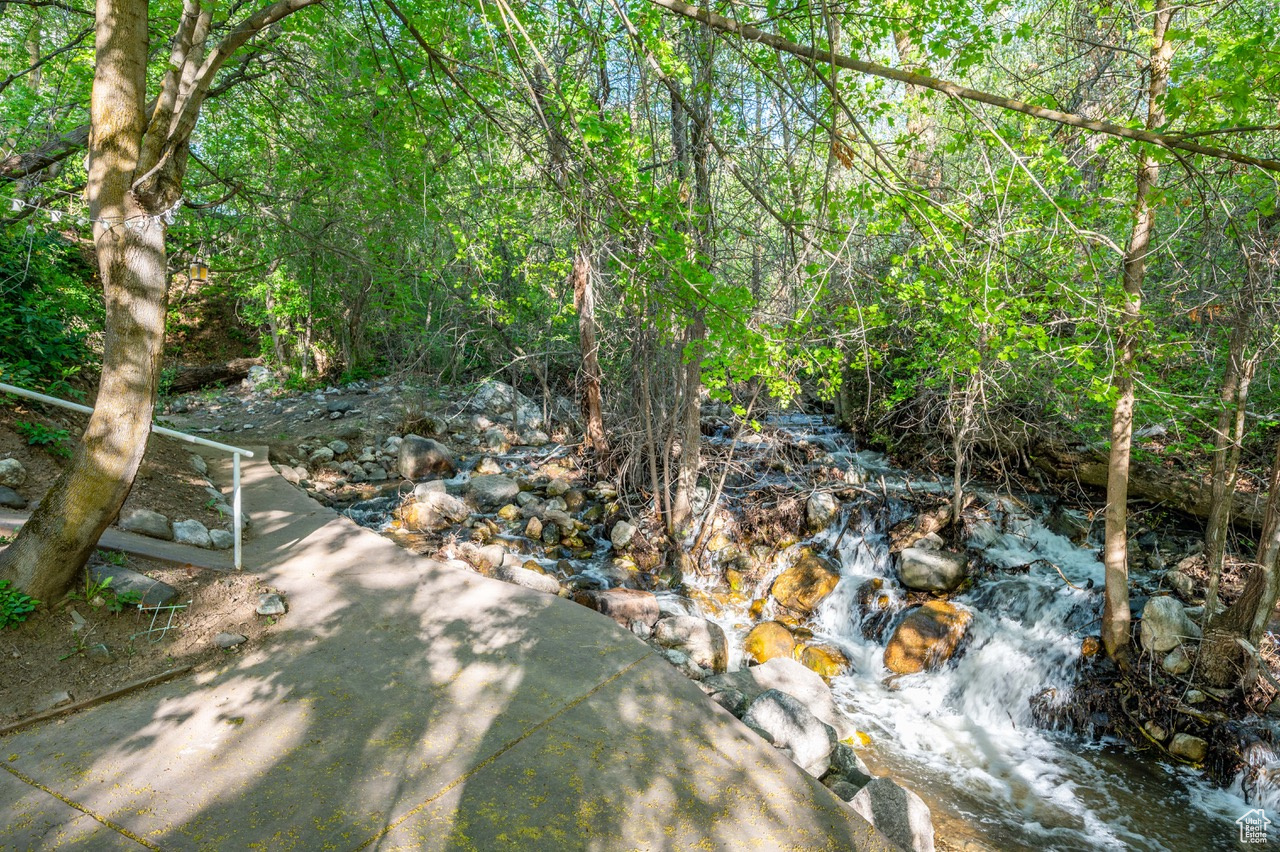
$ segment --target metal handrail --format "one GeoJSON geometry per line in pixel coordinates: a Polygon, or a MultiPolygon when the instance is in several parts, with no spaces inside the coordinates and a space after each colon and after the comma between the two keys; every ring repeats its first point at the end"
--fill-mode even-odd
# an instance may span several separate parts
{"type": "MultiPolygon", "coordinates": [[[[242,570],[242,520],[241,473],[240,456],[255,457],[252,451],[209,440],[154,424],[150,427],[152,432],[187,442],[215,449],[233,454],[233,506],[234,528],[234,567],[242,570]]],[[[0,382],[0,392],[4,392],[83,413],[93,414],[93,408],[0,382]]]]}

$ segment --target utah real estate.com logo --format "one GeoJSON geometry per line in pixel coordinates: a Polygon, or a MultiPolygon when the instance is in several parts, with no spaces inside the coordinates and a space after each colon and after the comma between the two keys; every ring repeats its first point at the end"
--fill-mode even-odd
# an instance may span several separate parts
{"type": "Polygon", "coordinates": [[[1267,829],[1273,823],[1266,816],[1262,807],[1247,812],[1236,820],[1239,830],[1239,838],[1241,843],[1258,844],[1267,842],[1267,829]]]}

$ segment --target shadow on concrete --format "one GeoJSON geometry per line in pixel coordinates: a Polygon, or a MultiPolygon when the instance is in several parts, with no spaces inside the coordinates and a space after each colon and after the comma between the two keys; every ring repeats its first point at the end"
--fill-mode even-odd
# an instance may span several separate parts
{"type": "Polygon", "coordinates": [[[228,660],[225,666],[1,739],[7,771],[0,774],[0,846],[193,849],[692,849],[889,849],[887,842],[836,798],[708,699],[640,641],[605,618],[571,603],[417,557],[305,499],[282,481],[286,495],[255,464],[247,495],[279,517],[256,517],[258,536],[246,551],[268,583],[286,593],[291,611],[263,645],[228,660]],[[289,524],[290,505],[302,519],[289,524]]]}

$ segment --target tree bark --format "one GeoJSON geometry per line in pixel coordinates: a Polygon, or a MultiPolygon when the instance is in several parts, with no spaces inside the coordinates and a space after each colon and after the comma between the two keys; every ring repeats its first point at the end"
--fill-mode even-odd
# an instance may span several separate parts
{"type": "Polygon", "coordinates": [[[580,403],[584,421],[586,442],[591,451],[600,459],[608,453],[608,442],[604,429],[601,400],[602,370],[599,362],[594,287],[592,276],[592,262],[585,244],[585,235],[580,235],[578,250],[574,258],[572,272],[575,305],[579,318],[579,330],[583,377],[580,403]]]}
{"type": "MultiPolygon", "coordinates": [[[[1122,263],[1123,303],[1117,340],[1116,388],[1117,396],[1111,425],[1104,541],[1105,591],[1101,633],[1106,653],[1114,659],[1127,657],[1131,628],[1128,587],[1127,507],[1135,399],[1136,350],[1147,255],[1150,250],[1154,226],[1154,213],[1149,196],[1158,179],[1158,163],[1148,150],[1138,152],[1133,225],[1122,263]]],[[[1151,131],[1164,123],[1163,97],[1167,88],[1172,45],[1165,37],[1174,11],[1166,0],[1156,0],[1149,65],[1146,128],[1151,131]]]]}

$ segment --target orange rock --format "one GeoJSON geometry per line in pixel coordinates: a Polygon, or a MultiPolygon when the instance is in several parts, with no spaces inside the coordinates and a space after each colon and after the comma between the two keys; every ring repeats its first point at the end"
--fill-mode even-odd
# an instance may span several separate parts
{"type": "Polygon", "coordinates": [[[795,565],[782,573],[773,583],[772,594],[783,606],[805,615],[810,614],[826,596],[833,591],[839,580],[839,571],[827,560],[806,551],[795,565]]]}
{"type": "Polygon", "coordinates": [[[851,667],[848,658],[838,649],[830,646],[818,645],[804,645],[798,651],[797,658],[803,665],[827,679],[835,677],[848,671],[851,667]]]}
{"type": "Polygon", "coordinates": [[[774,658],[792,658],[795,646],[794,638],[788,628],[775,620],[756,625],[748,634],[744,641],[744,654],[756,663],[762,663],[774,658]]]}
{"type": "Polygon", "coordinates": [[[1085,658],[1090,658],[1095,656],[1101,651],[1101,643],[1098,637],[1088,636],[1082,641],[1081,650],[1081,656],[1085,658]]]}
{"type": "Polygon", "coordinates": [[[939,667],[952,657],[969,628],[973,617],[970,611],[946,601],[931,601],[909,614],[894,632],[884,652],[884,664],[890,671],[903,674],[914,673],[939,667]]]}

